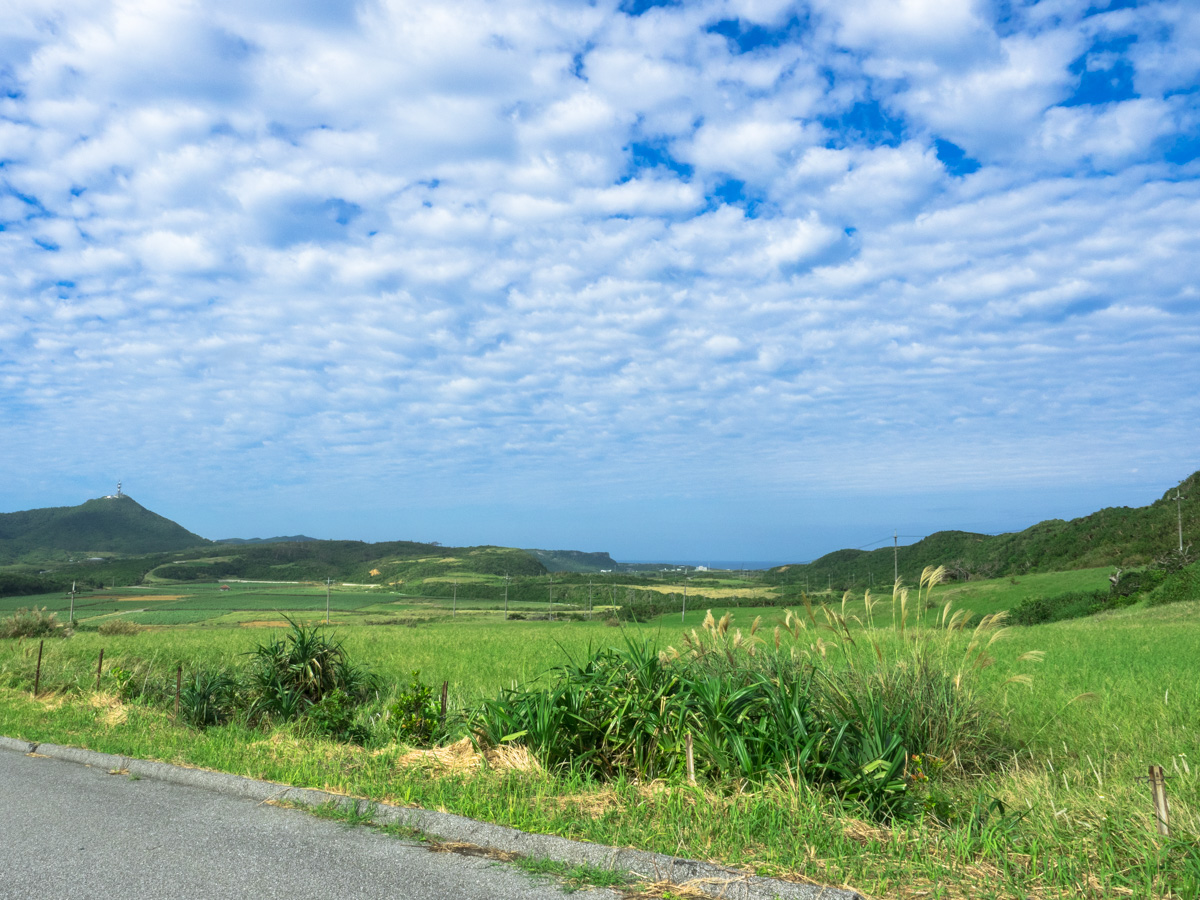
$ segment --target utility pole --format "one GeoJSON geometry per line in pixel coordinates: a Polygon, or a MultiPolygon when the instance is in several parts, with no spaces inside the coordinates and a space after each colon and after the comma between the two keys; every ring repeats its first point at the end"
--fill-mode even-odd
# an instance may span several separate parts
{"type": "Polygon", "coordinates": [[[1182,515],[1181,514],[1181,501],[1186,498],[1182,496],[1177,487],[1176,494],[1177,507],[1178,529],[1179,551],[1181,558],[1183,554],[1182,515]]]}
{"type": "Polygon", "coordinates": [[[69,624],[73,625],[74,620],[73,613],[74,603],[76,588],[76,582],[73,581],[70,597],[70,605],[69,624]]]}
{"type": "Polygon", "coordinates": [[[549,620],[553,621],[553,578],[551,573],[549,591],[548,614],[549,620]]]}
{"type": "Polygon", "coordinates": [[[683,588],[682,610],[681,615],[681,623],[686,623],[686,611],[687,589],[687,582],[686,565],[685,567],[685,576],[683,588]]]}
{"type": "Polygon", "coordinates": [[[504,619],[508,620],[508,600],[509,578],[508,572],[505,576],[504,608],[504,619]]]}
{"type": "Polygon", "coordinates": [[[894,584],[898,579],[898,529],[894,529],[894,584]]]}
{"type": "Polygon", "coordinates": [[[326,583],[327,589],[327,600],[326,617],[325,622],[329,625],[330,619],[330,602],[331,582],[331,578],[327,577],[326,583]]]}
{"type": "Polygon", "coordinates": [[[592,601],[592,592],[593,586],[591,581],[589,579],[588,590],[588,614],[589,618],[591,617],[593,604],[592,601]]]}

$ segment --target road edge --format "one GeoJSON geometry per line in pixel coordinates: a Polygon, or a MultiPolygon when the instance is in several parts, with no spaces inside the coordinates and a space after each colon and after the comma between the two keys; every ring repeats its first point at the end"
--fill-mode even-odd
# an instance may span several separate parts
{"type": "Polygon", "coordinates": [[[523,856],[630,873],[643,878],[680,885],[714,897],[750,900],[865,900],[862,895],[847,889],[797,883],[746,874],[710,863],[646,851],[618,848],[551,835],[538,835],[453,814],[395,805],[308,788],[301,788],[220,772],[128,757],[48,743],[30,741],[0,736],[0,749],[60,760],[259,801],[283,801],[305,807],[335,805],[360,814],[371,809],[373,821],[381,825],[403,825],[448,842],[457,842],[523,856]]]}

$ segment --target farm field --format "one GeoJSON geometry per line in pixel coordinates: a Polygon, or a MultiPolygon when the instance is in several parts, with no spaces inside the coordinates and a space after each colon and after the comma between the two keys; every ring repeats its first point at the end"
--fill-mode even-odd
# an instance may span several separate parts
{"type": "MultiPolygon", "coordinates": [[[[74,601],[74,618],[86,627],[119,617],[146,626],[202,625],[211,626],[278,626],[283,615],[302,620],[325,620],[326,588],[320,583],[226,581],[229,591],[218,585],[158,581],[150,585],[78,592],[74,601]]],[[[330,622],[339,626],[407,624],[414,619],[425,621],[455,614],[504,619],[504,579],[483,575],[468,575],[460,578],[432,577],[404,592],[391,587],[334,584],[329,593],[330,622]]],[[[980,615],[1012,607],[1025,598],[1106,587],[1111,568],[1099,568],[958,583],[936,587],[932,598],[939,606],[947,600],[980,615]]],[[[535,580],[538,599],[509,599],[510,613],[525,617],[551,614],[550,591],[559,591],[552,610],[555,615],[587,616],[590,594],[593,614],[602,618],[614,604],[631,605],[637,617],[638,598],[650,594],[682,604],[684,581],[640,584],[632,595],[628,586],[606,583],[557,585],[547,578],[535,580]]],[[[769,587],[733,578],[687,581],[689,623],[699,624],[707,608],[738,610],[744,605],[801,608],[801,594],[791,587],[769,587]]],[[[58,593],[0,598],[0,616],[22,608],[43,608],[65,621],[73,607],[69,595],[58,593]]],[[[862,614],[862,593],[847,600],[847,613],[862,614]]],[[[812,594],[813,601],[839,602],[842,595],[812,594]]],[[[890,587],[872,594],[877,598],[890,596],[890,587]]],[[[531,579],[525,579],[523,596],[529,597],[531,579]]]]}
{"type": "MultiPolygon", "coordinates": [[[[765,873],[850,885],[871,897],[1160,897],[1178,900],[1200,896],[1200,699],[1194,667],[1200,642],[1200,604],[1137,605],[1084,619],[1007,630],[988,650],[996,663],[977,672],[979,690],[1001,717],[1014,742],[1012,758],[988,773],[933,776],[929,794],[968,812],[979,797],[1001,802],[988,813],[890,822],[871,821],[815,792],[788,790],[785,785],[692,788],[676,783],[598,782],[574,772],[557,776],[414,765],[403,746],[362,749],[284,727],[270,734],[233,724],[203,731],[173,725],[165,709],[118,699],[115,670],[159,678],[182,666],[237,666],[288,617],[324,621],[325,586],[231,584],[231,589],[159,584],[148,590],[108,592],[76,617],[85,625],[138,616],[164,616],[152,627],[128,636],[85,630],[44,644],[41,700],[30,698],[36,641],[0,640],[0,733],[192,764],[445,809],[529,829],[722,861],[765,873]],[[1173,839],[1157,838],[1145,775],[1150,763],[1167,769],[1173,839]],[[105,663],[100,694],[95,693],[96,661],[103,647],[105,663]],[[1029,651],[1043,651],[1041,662],[1019,659],[1029,651]],[[1031,674],[1029,685],[1009,680],[1031,674]]],[[[782,607],[716,607],[714,596],[687,611],[616,625],[601,619],[509,620],[488,600],[459,600],[455,615],[446,598],[402,597],[379,590],[346,587],[331,593],[331,618],[348,654],[396,686],[417,670],[430,685],[448,681],[451,710],[468,709],[516,684],[548,681],[547,670],[600,648],[650,641],[658,649],[685,647],[685,634],[699,629],[709,607],[747,637],[758,616],[759,652],[769,652],[788,615],[782,607]]],[[[1096,569],[935,587],[927,610],[912,604],[910,632],[920,616],[931,622],[946,598],[977,614],[996,612],[1031,596],[1102,587],[1110,570],[1096,569]]],[[[819,637],[831,659],[873,652],[862,638],[865,607],[860,595],[830,605],[831,613],[849,618],[849,636],[829,628],[819,607],[797,640],[784,631],[781,645],[812,649],[819,637]]],[[[874,611],[879,641],[895,643],[889,594],[874,611]]],[[[5,598],[4,610],[49,603],[40,598],[5,598]]],[[[545,613],[530,602],[513,611],[545,613]]]]}

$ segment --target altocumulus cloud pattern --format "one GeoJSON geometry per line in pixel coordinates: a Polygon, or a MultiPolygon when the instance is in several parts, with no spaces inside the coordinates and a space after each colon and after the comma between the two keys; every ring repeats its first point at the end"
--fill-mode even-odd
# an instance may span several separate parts
{"type": "Polygon", "coordinates": [[[612,528],[636,529],[635,505],[653,497],[665,522],[695,501],[714,511],[853,490],[858,493],[1095,483],[1135,469],[1167,482],[1195,469],[1200,373],[1200,6],[1191,2],[860,0],[592,3],[251,0],[166,3],[7,0],[0,22],[0,428],[7,508],[92,497],[117,477],[211,536],[276,525],[260,511],[358,506],[364,518],[331,518],[333,530],[368,538],[423,537],[398,510],[452,509],[481,525],[449,537],[555,543],[553,532],[504,532],[502,509],[607,508],[612,528]]]}

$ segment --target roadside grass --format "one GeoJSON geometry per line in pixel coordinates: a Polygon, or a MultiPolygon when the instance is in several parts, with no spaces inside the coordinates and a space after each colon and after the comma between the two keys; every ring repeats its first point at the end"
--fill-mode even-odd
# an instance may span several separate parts
{"type": "Polygon", "coordinates": [[[593,887],[626,889],[635,884],[635,880],[627,873],[580,864],[568,864],[545,858],[515,856],[508,862],[536,879],[557,883],[566,894],[593,887]]]}
{"type": "Polygon", "coordinates": [[[421,843],[434,852],[455,852],[490,858],[522,870],[536,879],[558,884],[566,894],[593,887],[626,889],[641,881],[629,873],[582,864],[569,864],[546,858],[503,852],[457,842],[448,843],[419,829],[399,823],[382,824],[376,821],[378,806],[374,804],[329,803],[316,806],[310,806],[283,801],[275,801],[275,805],[302,810],[319,819],[338,822],[348,828],[368,827],[400,840],[421,843]]]}
{"type": "MultiPolygon", "coordinates": [[[[30,697],[37,641],[0,641],[0,734],[192,765],[402,804],[439,809],[533,831],[722,862],[762,874],[852,886],[869,896],[913,898],[1200,897],[1200,727],[1200,696],[1195,677],[1200,604],[1189,602],[1165,607],[1133,607],[1086,619],[1015,629],[989,650],[998,663],[982,671],[982,684],[1022,748],[995,771],[964,776],[942,761],[921,787],[928,814],[913,823],[870,824],[827,796],[786,781],[737,787],[619,779],[602,783],[575,771],[552,774],[481,769],[462,771],[401,763],[407,748],[394,744],[368,749],[318,739],[288,725],[267,733],[232,724],[200,731],[173,726],[164,708],[128,701],[115,716],[113,700],[94,696],[96,657],[106,648],[102,689],[112,692],[115,668],[159,679],[178,664],[228,664],[265,636],[247,629],[181,628],[114,636],[85,633],[45,643],[42,679],[45,693],[36,701],[30,697]],[[1167,768],[1173,839],[1155,834],[1149,788],[1139,780],[1151,763],[1167,768]],[[1046,651],[1032,684],[1003,683],[1018,671],[1009,662],[1029,649],[1046,651]]],[[[337,631],[351,655],[397,684],[415,667],[427,682],[451,681],[452,706],[465,706],[594,648],[621,644],[620,632],[598,623],[493,621],[442,621],[414,628],[347,628],[337,631]]],[[[682,630],[676,622],[624,627],[627,634],[681,646],[682,630]]],[[[748,631],[756,611],[735,610],[734,624],[748,631]]],[[[819,635],[832,645],[833,633],[823,628],[819,635]]]]}

